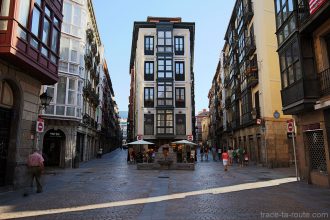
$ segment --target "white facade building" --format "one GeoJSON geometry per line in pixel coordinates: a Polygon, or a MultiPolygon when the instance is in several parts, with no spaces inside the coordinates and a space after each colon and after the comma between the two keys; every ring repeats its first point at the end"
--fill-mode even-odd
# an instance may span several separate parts
{"type": "Polygon", "coordinates": [[[98,133],[101,129],[102,113],[100,104],[102,100],[102,80],[104,73],[102,72],[104,51],[99,35],[93,8],[93,4],[91,0],[64,0],[63,5],[63,20],[60,44],[59,79],[57,84],[49,86],[43,86],[42,90],[47,92],[53,98],[51,103],[43,113],[42,117],[45,121],[45,132],[42,134],[41,143],[43,153],[47,156],[46,165],[64,167],[73,167],[73,158],[78,157],[80,161],[85,161],[95,157],[97,151],[100,146],[98,133]]]}
{"type": "Polygon", "coordinates": [[[194,38],[194,23],[182,22],[180,18],[166,18],[148,17],[147,22],[135,22],[134,27],[130,67],[131,77],[131,90],[129,112],[129,139],[134,139],[138,136],[151,141],[158,145],[167,144],[174,140],[185,139],[195,133],[194,128],[195,121],[194,116],[194,74],[193,70],[194,38]]]}

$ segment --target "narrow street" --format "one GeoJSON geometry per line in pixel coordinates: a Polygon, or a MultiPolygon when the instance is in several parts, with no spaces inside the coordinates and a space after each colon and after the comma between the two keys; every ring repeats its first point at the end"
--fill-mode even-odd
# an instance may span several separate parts
{"type": "MultiPolygon", "coordinates": [[[[47,171],[44,177],[44,192],[39,194],[33,193],[26,197],[22,197],[23,191],[4,192],[0,193],[0,219],[138,219],[143,220],[158,219],[162,220],[189,219],[260,219],[265,218],[272,219],[266,214],[288,214],[287,219],[298,219],[290,214],[297,214],[330,213],[330,193],[328,189],[324,189],[301,182],[295,182],[294,175],[294,169],[269,169],[251,166],[241,168],[236,165],[224,173],[221,162],[198,162],[195,171],[145,171],[137,170],[135,165],[127,165],[126,160],[127,150],[117,150],[98,159],[81,164],[79,169],[47,171]]],[[[322,216],[317,219],[328,219],[329,217],[322,216]]]]}

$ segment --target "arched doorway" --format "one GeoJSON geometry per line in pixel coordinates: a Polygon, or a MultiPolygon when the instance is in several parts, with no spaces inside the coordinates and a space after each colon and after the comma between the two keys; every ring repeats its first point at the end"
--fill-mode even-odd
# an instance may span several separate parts
{"type": "Polygon", "coordinates": [[[0,82],[0,186],[6,185],[7,183],[11,182],[12,176],[13,176],[11,168],[13,168],[8,165],[12,162],[9,157],[12,157],[9,145],[10,145],[11,125],[16,123],[12,123],[13,118],[14,106],[14,94],[12,89],[8,82],[2,79],[0,82]]]}
{"type": "Polygon", "coordinates": [[[62,149],[64,144],[65,144],[65,135],[63,131],[59,130],[52,129],[48,131],[47,131],[45,135],[44,134],[43,147],[43,154],[45,161],[45,166],[54,166],[58,167],[60,166],[61,150],[62,149]]]}

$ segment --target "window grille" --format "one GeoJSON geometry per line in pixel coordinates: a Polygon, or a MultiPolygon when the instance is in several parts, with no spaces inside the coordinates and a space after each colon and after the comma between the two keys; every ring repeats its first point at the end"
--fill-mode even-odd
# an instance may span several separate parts
{"type": "Polygon", "coordinates": [[[312,170],[317,170],[321,172],[327,173],[326,157],[325,152],[324,139],[323,134],[323,130],[311,130],[313,131],[308,131],[304,133],[304,139],[306,148],[309,150],[310,160],[310,165],[312,170]]]}

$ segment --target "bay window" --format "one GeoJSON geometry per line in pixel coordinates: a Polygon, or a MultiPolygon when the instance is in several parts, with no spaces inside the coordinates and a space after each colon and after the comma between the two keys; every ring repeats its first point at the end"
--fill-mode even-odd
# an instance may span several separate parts
{"type": "Polygon", "coordinates": [[[158,30],[158,36],[157,34],[158,40],[157,44],[158,52],[172,52],[172,31],[170,30],[158,30]]]}
{"type": "Polygon", "coordinates": [[[157,86],[157,105],[160,106],[173,106],[173,86],[172,82],[159,82],[157,86]]]}
{"type": "Polygon", "coordinates": [[[82,102],[82,93],[83,81],[75,77],[70,77],[60,76],[58,83],[54,86],[55,85],[50,86],[46,86],[47,92],[49,95],[53,97],[52,101],[45,111],[45,114],[51,115],[55,115],[67,117],[74,117],[81,118],[81,111],[83,103],[82,102]]]}
{"type": "Polygon", "coordinates": [[[158,110],[157,113],[157,134],[172,134],[174,133],[173,118],[173,110],[158,110]]]}
{"type": "Polygon", "coordinates": [[[158,57],[158,78],[165,78],[172,79],[173,77],[173,67],[172,69],[173,62],[172,57],[171,57],[162,56],[158,57]]]}

